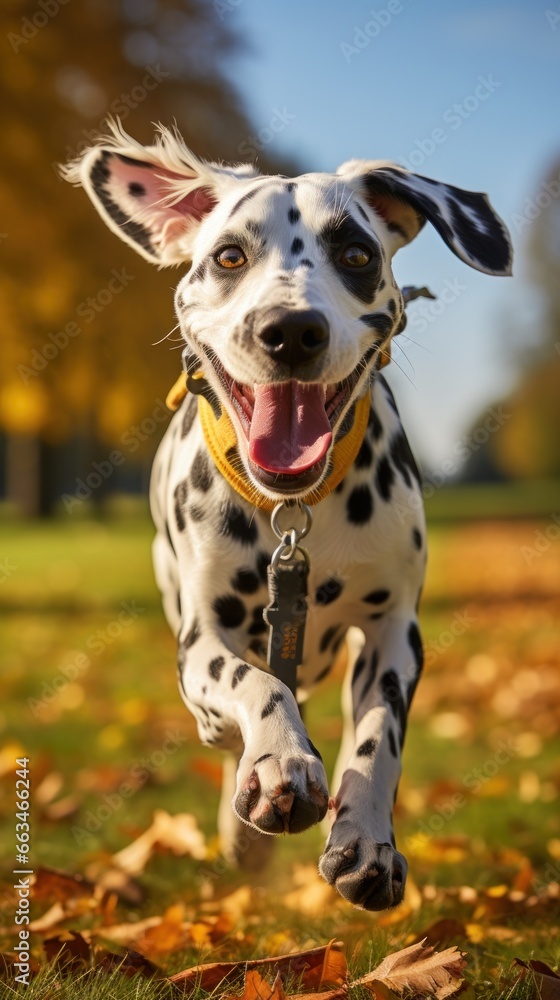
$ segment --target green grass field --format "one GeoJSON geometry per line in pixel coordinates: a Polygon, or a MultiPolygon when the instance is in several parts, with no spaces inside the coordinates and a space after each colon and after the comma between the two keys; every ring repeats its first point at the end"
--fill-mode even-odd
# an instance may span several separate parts
{"type": "MultiPolygon", "coordinates": [[[[341,938],[355,968],[367,969],[372,962],[428,933],[443,945],[455,944],[468,954],[467,976],[480,998],[529,996],[527,984],[511,989],[506,982],[512,957],[537,958],[556,968],[560,957],[558,926],[560,896],[551,884],[560,881],[560,766],[558,762],[560,668],[558,541],[554,538],[541,554],[535,547],[536,532],[546,532],[549,519],[445,521],[438,514],[430,532],[429,576],[421,616],[428,664],[412,712],[396,815],[397,842],[409,859],[410,890],[403,907],[387,916],[357,912],[320,884],[313,872],[324,836],[318,828],[293,838],[279,838],[272,868],[253,883],[222,866],[214,829],[222,755],[201,747],[176,687],[174,644],[162,615],[150,563],[151,524],[136,508],[108,521],[67,519],[29,525],[6,517],[0,524],[3,576],[0,593],[3,698],[0,707],[0,841],[5,873],[1,907],[4,951],[13,948],[10,886],[14,852],[14,758],[28,755],[33,773],[32,861],[97,880],[111,864],[110,857],[149,827],[154,809],[194,813],[210,847],[206,862],[157,852],[129,891],[116,896],[111,914],[89,905],[65,915],[51,927],[50,934],[66,928],[90,930],[133,923],[180,905],[184,921],[203,921],[224,913],[223,934],[195,936],[169,948],[148,937],[132,944],[169,973],[202,962],[265,956],[341,938]],[[119,788],[132,777],[135,791],[119,803],[119,788]],[[443,917],[456,921],[432,933],[429,928],[443,917]]],[[[332,768],[340,735],[339,677],[329,678],[309,705],[306,720],[311,736],[332,768]]],[[[98,982],[91,996],[158,996],[158,985],[119,977],[98,982]]],[[[64,978],[62,992],[46,982],[46,971],[26,996],[88,996],[91,985],[64,978]]],[[[56,899],[35,902],[34,916],[42,915],[56,899]]],[[[33,952],[41,959],[43,934],[33,935],[33,952]]]]}

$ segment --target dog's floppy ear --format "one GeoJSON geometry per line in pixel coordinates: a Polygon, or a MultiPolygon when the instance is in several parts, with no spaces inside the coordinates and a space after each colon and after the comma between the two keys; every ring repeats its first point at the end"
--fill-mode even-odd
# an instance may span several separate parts
{"type": "Polygon", "coordinates": [[[395,164],[378,161],[362,161],[354,160],[342,165],[337,172],[350,184],[354,183],[357,192],[385,221],[390,232],[394,251],[414,239],[426,221],[430,222],[453,252],[462,260],[477,270],[494,275],[511,275],[512,251],[508,230],[489,202],[486,194],[467,191],[415,174],[395,164]]]}
{"type": "Polygon", "coordinates": [[[155,145],[143,146],[127,135],[118,123],[110,122],[111,135],[86,150],[73,161],[61,168],[62,176],[72,183],[83,186],[99,213],[111,230],[148,260],[161,266],[187,261],[191,258],[193,241],[200,222],[213,208],[219,199],[222,188],[235,174],[201,161],[188,149],[179,135],[161,127],[155,145]]]}

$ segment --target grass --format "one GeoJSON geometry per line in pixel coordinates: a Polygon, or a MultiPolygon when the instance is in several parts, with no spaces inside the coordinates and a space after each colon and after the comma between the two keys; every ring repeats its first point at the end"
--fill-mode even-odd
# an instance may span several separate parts
{"type": "MultiPolygon", "coordinates": [[[[460,922],[448,940],[468,953],[468,974],[478,997],[519,999],[529,993],[529,985],[499,985],[513,958],[538,958],[555,968],[559,960],[558,901],[532,906],[526,901],[560,869],[560,842],[558,742],[560,677],[558,540],[534,560],[523,555],[547,520],[447,522],[438,517],[431,530],[429,575],[421,615],[428,663],[412,711],[396,814],[396,839],[408,857],[412,890],[404,907],[388,916],[367,914],[322,895],[313,872],[324,835],[316,828],[294,838],[280,838],[271,868],[243,893],[246,878],[219,865],[157,854],[138,881],[142,899],[119,899],[113,922],[132,923],[179,903],[189,921],[229,912],[229,929],[217,940],[172,951],[143,949],[167,973],[204,961],[244,959],[323,943],[333,936],[344,941],[354,968],[364,971],[387,953],[409,943],[443,917],[460,922]]],[[[137,509],[110,521],[66,519],[28,525],[8,518],[0,523],[1,554],[13,569],[0,586],[3,699],[0,709],[0,850],[7,863],[2,903],[4,950],[12,949],[10,879],[13,851],[13,758],[23,752],[31,759],[34,792],[33,861],[96,878],[112,855],[149,826],[154,809],[194,813],[217,857],[215,830],[221,754],[202,748],[176,689],[173,640],[164,622],[150,564],[151,525],[137,509]],[[119,788],[142,768],[146,776],[132,796],[118,804],[119,788]]],[[[49,979],[57,974],[47,967],[25,996],[165,997],[165,985],[121,977],[65,978],[62,993],[49,979]]],[[[307,728],[331,769],[340,735],[339,677],[329,678],[309,705],[307,728]]],[[[87,911],[54,927],[95,928],[99,915],[87,911]]],[[[41,935],[33,936],[34,954],[41,955],[41,935]]],[[[36,915],[48,909],[45,902],[35,904],[36,915]]]]}

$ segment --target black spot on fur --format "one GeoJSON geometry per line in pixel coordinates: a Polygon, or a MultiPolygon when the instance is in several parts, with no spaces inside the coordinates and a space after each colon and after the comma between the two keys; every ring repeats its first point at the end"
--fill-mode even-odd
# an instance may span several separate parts
{"type": "Polygon", "coordinates": [[[146,188],[141,184],[137,182],[130,182],[128,185],[128,192],[131,196],[136,197],[143,197],[146,193],[146,188]]]}
{"type": "Polygon", "coordinates": [[[258,188],[255,188],[246,193],[237,201],[232,210],[230,214],[230,219],[235,215],[242,206],[244,204],[255,196],[258,192],[258,188]]]}
{"type": "Polygon", "coordinates": [[[304,266],[310,269],[313,269],[315,265],[314,264],[309,258],[303,258],[298,262],[298,266],[304,266]]]}
{"type": "Polygon", "coordinates": [[[384,376],[379,376],[378,381],[384,388],[387,399],[391,407],[398,416],[398,410],[396,402],[392,391],[387,382],[383,377],[384,376]]]}
{"type": "Polygon", "coordinates": [[[191,519],[196,522],[199,522],[204,519],[206,515],[206,511],[202,508],[196,505],[191,505],[188,509],[188,514],[191,519]]]}
{"type": "MultiPolygon", "coordinates": [[[[108,215],[119,227],[121,231],[149,253],[157,261],[158,255],[151,241],[151,235],[148,229],[138,222],[134,222],[113,200],[107,188],[111,176],[109,162],[113,155],[107,150],[103,150],[90,171],[90,180],[96,194],[108,215]]],[[[133,165],[139,167],[151,165],[133,159],[133,165]]],[[[123,161],[123,156],[116,154],[123,161]]]]}
{"type": "Polygon", "coordinates": [[[417,624],[415,621],[411,621],[408,629],[407,638],[414,657],[415,662],[418,672],[422,669],[424,658],[423,647],[420,632],[417,624]]]}
{"type": "Polygon", "coordinates": [[[367,680],[361,693],[361,701],[364,702],[371,688],[376,680],[379,662],[379,655],[378,650],[373,650],[369,666],[369,672],[367,680]]]}
{"type": "Polygon", "coordinates": [[[322,756],[319,751],[308,737],[307,744],[310,751],[316,758],[322,761],[322,756]]]}
{"type": "Polygon", "coordinates": [[[232,689],[236,688],[236,687],[243,679],[250,670],[251,669],[249,665],[244,663],[240,663],[236,668],[233,674],[232,683],[232,689]]]}
{"type": "Polygon", "coordinates": [[[237,628],[242,624],[246,616],[246,610],[242,601],[234,595],[224,595],[215,599],[212,605],[213,609],[218,617],[220,624],[225,628],[237,628]]]}
{"type": "Polygon", "coordinates": [[[353,673],[352,682],[352,686],[356,683],[363,672],[365,668],[367,661],[365,656],[361,655],[357,660],[355,664],[353,673]]]}
{"type": "MultiPolygon", "coordinates": [[[[291,207],[288,212],[288,220],[291,224],[295,224],[300,220],[301,214],[299,210],[295,207],[291,207]]],[[[289,185],[288,188],[289,190],[289,185]]]]}
{"type": "Polygon", "coordinates": [[[381,334],[385,337],[391,332],[394,324],[393,318],[380,311],[377,312],[360,316],[360,320],[370,328],[381,334]]]}
{"type": "Polygon", "coordinates": [[[209,462],[208,454],[201,449],[197,453],[194,459],[190,475],[191,483],[194,488],[206,493],[211,487],[213,480],[209,462]]]}
{"type": "Polygon", "coordinates": [[[267,583],[268,578],[267,571],[271,556],[264,552],[259,552],[256,565],[258,574],[260,579],[263,583],[267,583]]]}
{"type": "Polygon", "coordinates": [[[257,573],[250,569],[240,568],[231,582],[233,588],[241,593],[248,594],[254,593],[259,589],[260,581],[257,573]]]}
{"type": "Polygon", "coordinates": [[[321,682],[330,672],[332,668],[332,663],[319,672],[319,673],[314,679],[313,683],[316,684],[321,682]]]}
{"type": "Polygon", "coordinates": [[[401,474],[407,486],[411,488],[412,484],[411,473],[420,487],[421,481],[419,472],[404,432],[400,431],[391,441],[391,454],[393,462],[397,469],[401,474]]]}
{"type": "Polygon", "coordinates": [[[298,254],[302,252],[304,248],[304,243],[299,237],[295,237],[293,241],[290,249],[292,254],[298,254]]]}
{"type": "Polygon", "coordinates": [[[174,502],[176,523],[179,531],[184,531],[186,527],[185,514],[185,506],[187,498],[187,483],[186,480],[179,483],[176,487],[174,493],[174,502]]]}
{"type": "Polygon", "coordinates": [[[225,658],[222,656],[217,656],[210,661],[208,669],[210,675],[215,681],[219,681],[221,677],[222,671],[225,664],[225,658]]]}
{"type": "Polygon", "coordinates": [[[373,512],[373,499],[371,491],[367,485],[363,485],[354,487],[347,500],[346,507],[348,519],[352,524],[361,525],[367,523],[370,519],[373,512]]]}
{"type": "Polygon", "coordinates": [[[365,741],[357,748],[356,753],[357,757],[368,757],[372,756],[375,752],[377,747],[377,741],[372,738],[365,741]]]}
{"type": "Polygon", "coordinates": [[[367,438],[364,438],[359,450],[354,464],[357,469],[365,469],[370,467],[373,459],[373,450],[367,438]]]}
{"type": "Polygon", "coordinates": [[[383,603],[389,599],[390,595],[390,591],[386,589],[378,589],[367,594],[363,599],[363,601],[368,603],[375,604],[379,604],[383,603]]]}
{"type": "Polygon", "coordinates": [[[195,619],[190,629],[184,638],[181,643],[182,649],[185,651],[192,647],[197,640],[200,636],[200,630],[199,625],[197,620],[195,619]]]}
{"type": "Polygon", "coordinates": [[[265,658],[267,651],[266,643],[260,639],[252,639],[250,643],[248,648],[260,658],[265,658]]]}
{"type": "Polygon", "coordinates": [[[214,716],[216,718],[221,719],[222,717],[220,712],[213,708],[209,708],[209,710],[210,714],[214,716]]]}
{"type": "Polygon", "coordinates": [[[263,709],[261,715],[261,719],[265,719],[273,713],[277,705],[285,699],[282,693],[278,691],[273,691],[267,703],[263,709]]]}
{"type": "Polygon", "coordinates": [[[421,533],[418,528],[414,527],[412,530],[412,538],[415,546],[419,551],[422,547],[422,537],[421,533]]]}
{"type": "Polygon", "coordinates": [[[242,508],[235,504],[228,501],[222,505],[222,518],[219,530],[219,533],[236,541],[243,545],[251,545],[255,543],[258,535],[257,526],[254,520],[249,520],[242,508]]]}
{"type": "Polygon", "coordinates": [[[330,578],[317,588],[315,596],[315,602],[320,605],[324,606],[331,603],[338,598],[343,589],[343,583],[335,578],[330,578]]]}
{"type": "Polygon", "coordinates": [[[356,203],[357,210],[358,210],[364,220],[369,224],[370,220],[366,212],[362,206],[358,203],[356,203]]]}
{"type": "Polygon", "coordinates": [[[388,742],[390,751],[393,757],[398,759],[398,752],[394,735],[392,729],[388,729],[388,742]]]}
{"type": "Polygon", "coordinates": [[[188,434],[197,415],[198,410],[198,406],[196,397],[192,395],[187,395],[185,403],[183,405],[184,411],[181,432],[181,438],[184,439],[188,434]]]}
{"type": "Polygon", "coordinates": [[[394,669],[390,669],[381,676],[381,687],[385,701],[389,704],[395,718],[400,723],[401,740],[403,740],[406,727],[406,711],[398,677],[394,669]]]}
{"type": "Polygon", "coordinates": [[[330,646],[337,633],[341,626],[339,625],[331,626],[326,630],[321,638],[319,646],[320,652],[325,652],[330,646]]]}
{"type": "Polygon", "coordinates": [[[254,608],[252,614],[253,620],[248,630],[250,635],[260,635],[264,633],[268,630],[268,626],[263,617],[264,605],[259,605],[254,608]]]}
{"type": "Polygon", "coordinates": [[[273,756],[272,753],[265,753],[254,762],[254,766],[263,761],[269,759],[273,756]]]}
{"type": "Polygon", "coordinates": [[[394,483],[395,478],[393,470],[388,460],[387,456],[384,455],[378,462],[376,473],[376,486],[379,493],[383,500],[387,502],[390,500],[392,487],[394,483]]]}
{"type": "Polygon", "coordinates": [[[372,408],[369,415],[368,424],[371,426],[374,438],[375,441],[379,440],[383,433],[383,427],[378,415],[376,411],[372,408]]]}

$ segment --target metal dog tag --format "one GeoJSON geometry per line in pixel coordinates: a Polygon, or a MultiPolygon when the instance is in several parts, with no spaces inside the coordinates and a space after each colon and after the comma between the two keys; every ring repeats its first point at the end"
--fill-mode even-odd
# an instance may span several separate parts
{"type": "Polygon", "coordinates": [[[268,567],[268,583],[270,602],[263,612],[263,618],[270,627],[267,658],[268,664],[273,672],[295,695],[297,667],[302,663],[305,625],[307,613],[307,583],[309,572],[309,565],[306,558],[295,558],[296,553],[301,550],[296,549],[291,561],[283,563],[280,558],[268,567]]]}

